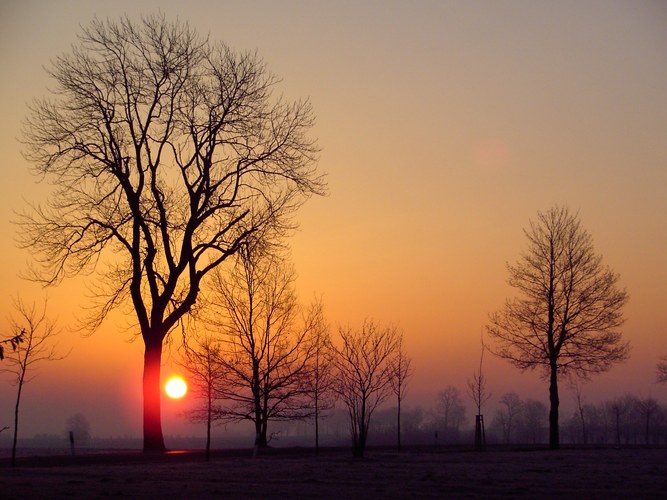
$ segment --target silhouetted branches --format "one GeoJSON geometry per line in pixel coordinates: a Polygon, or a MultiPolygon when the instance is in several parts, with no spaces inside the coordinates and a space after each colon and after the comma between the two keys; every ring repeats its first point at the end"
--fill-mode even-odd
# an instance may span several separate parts
{"type": "Polygon", "coordinates": [[[399,346],[400,332],[394,327],[381,327],[371,321],[365,321],[360,330],[340,327],[339,332],[341,344],[337,349],[335,360],[337,382],[335,389],[348,411],[353,445],[353,456],[363,457],[366,445],[371,417],[374,411],[391,393],[391,385],[394,374],[392,359],[395,355],[399,346]]]}
{"type": "Polygon", "coordinates": [[[15,465],[16,452],[19,422],[19,409],[24,385],[32,379],[31,373],[36,365],[46,361],[62,360],[64,356],[58,354],[56,345],[52,343],[53,339],[58,333],[54,323],[48,319],[46,312],[46,301],[40,309],[34,304],[28,305],[19,298],[14,302],[15,315],[10,319],[12,331],[17,332],[14,336],[22,336],[22,341],[16,345],[16,349],[6,358],[6,365],[0,371],[11,373],[15,376],[14,382],[17,387],[16,399],[14,409],[14,431],[11,464],[15,465]]]}
{"type": "Polygon", "coordinates": [[[294,227],[293,212],[311,195],[324,193],[325,182],[314,166],[319,148],[309,134],[315,120],[309,101],[287,102],[273,93],[278,82],[255,53],[237,53],[225,45],[201,37],[184,22],[168,22],[162,15],[153,15],[135,23],[126,17],[118,21],[94,20],[79,36],[79,43],[70,52],[55,59],[48,70],[54,84],[50,97],[33,102],[24,132],[25,156],[32,164],[34,173],[54,186],[47,203],[33,205],[22,216],[21,246],[30,249],[34,262],[30,277],[46,284],[57,284],[67,276],[92,272],[102,275],[94,292],[98,303],[85,328],[95,331],[110,310],[130,302],[144,343],[144,449],[164,450],[160,406],[160,366],[163,341],[195,303],[206,276],[241,247],[250,236],[281,236],[294,227]]]}
{"type": "Polygon", "coordinates": [[[530,223],[530,228],[524,232],[528,241],[528,248],[516,265],[508,265],[509,284],[519,292],[519,297],[507,301],[504,309],[491,315],[487,330],[496,343],[493,352],[523,370],[539,367],[549,380],[550,400],[550,447],[559,447],[558,413],[558,376],[572,370],[583,377],[608,370],[614,364],[628,357],[629,347],[627,342],[622,341],[619,329],[623,322],[622,309],[628,299],[627,293],[618,286],[618,275],[602,264],[602,257],[595,253],[591,237],[581,225],[577,217],[564,208],[555,207],[544,213],[538,211],[538,221],[530,223]]]}

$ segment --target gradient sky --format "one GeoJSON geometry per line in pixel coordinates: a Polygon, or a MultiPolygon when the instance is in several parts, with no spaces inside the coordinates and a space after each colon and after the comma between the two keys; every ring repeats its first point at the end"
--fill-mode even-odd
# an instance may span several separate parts
{"type": "MultiPolygon", "coordinates": [[[[667,403],[667,387],[654,384],[656,360],[667,351],[667,5],[664,1],[281,1],[0,1],[0,141],[2,181],[0,188],[1,321],[11,312],[11,296],[42,297],[42,291],[17,279],[27,255],[14,247],[13,211],[42,196],[44,190],[29,175],[17,141],[29,100],[46,94],[45,65],[75,42],[75,33],[94,16],[116,18],[124,13],[134,17],[161,9],[239,50],[255,50],[283,80],[281,89],[288,98],[310,97],[318,118],[314,132],[322,148],[320,168],[328,173],[330,196],[309,201],[299,214],[300,230],[291,240],[301,298],[322,295],[331,325],[358,325],[365,317],[402,327],[416,370],[406,404],[431,405],[438,391],[450,384],[463,388],[479,362],[480,333],[489,313],[501,307],[512,291],[506,283],[506,262],[515,260],[525,246],[522,229],[537,212],[564,203],[577,212],[607,264],[617,271],[630,296],[623,333],[633,346],[631,359],[585,386],[583,395],[594,402],[631,392],[667,403]]],[[[71,353],[65,360],[43,366],[24,394],[22,435],[63,432],[67,416],[80,411],[90,420],[95,436],[140,435],[141,341],[130,343],[121,318],[113,318],[91,338],[66,331],[85,302],[81,278],[48,291],[50,309],[64,330],[59,344],[71,353]]],[[[503,361],[485,357],[493,404],[507,390],[547,402],[547,387],[535,371],[522,374],[503,361]]],[[[164,434],[199,432],[177,416],[181,403],[164,402],[164,434]]],[[[14,388],[0,374],[0,425],[9,425],[14,388]]],[[[567,408],[571,400],[563,384],[561,400],[567,408]]]]}

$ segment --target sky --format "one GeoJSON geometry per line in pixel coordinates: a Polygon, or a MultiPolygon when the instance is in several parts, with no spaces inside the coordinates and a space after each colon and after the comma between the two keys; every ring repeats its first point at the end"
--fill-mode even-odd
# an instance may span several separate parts
{"type": "MultiPolygon", "coordinates": [[[[159,10],[238,50],[255,50],[282,81],[280,89],[287,98],[310,98],[318,120],[313,131],[322,149],[318,167],[328,175],[329,195],[312,199],[298,212],[299,229],[290,240],[300,296],[304,302],[321,295],[334,332],[338,325],[358,326],[366,318],[401,327],[415,370],[405,404],[432,406],[438,392],[450,384],[464,390],[479,361],[481,333],[490,313],[501,308],[513,291],[507,284],[506,263],[516,261],[526,244],[522,231],[537,214],[559,203],[578,213],[606,264],[616,271],[630,296],[623,333],[632,346],[631,359],[586,384],[583,396],[593,403],[628,393],[655,397],[667,405],[667,386],[655,384],[655,364],[667,349],[667,72],[667,4],[662,1],[345,1],[67,1],[0,1],[0,173],[0,255],[5,263],[0,268],[0,325],[6,325],[13,297],[41,301],[46,294],[51,315],[62,328],[58,347],[69,354],[64,360],[42,365],[24,392],[21,435],[63,433],[67,417],[81,411],[97,436],[141,435],[141,341],[133,342],[122,318],[114,316],[94,336],[84,337],[70,328],[87,303],[82,277],[45,291],[18,278],[29,256],[15,246],[14,211],[44,199],[45,186],[36,184],[20,151],[21,125],[31,99],[45,96],[50,85],[43,66],[76,43],[76,33],[93,18],[138,17],[159,10]]],[[[486,355],[484,365],[492,397],[490,407],[507,391],[548,402],[547,386],[537,372],[520,372],[505,362],[486,355]]],[[[164,433],[187,435],[204,432],[178,416],[188,401],[164,401],[164,433]]],[[[15,387],[0,373],[0,425],[10,425],[15,387]]],[[[564,385],[561,396],[565,409],[571,399],[564,385]]],[[[167,353],[165,376],[175,370],[167,353]]]]}

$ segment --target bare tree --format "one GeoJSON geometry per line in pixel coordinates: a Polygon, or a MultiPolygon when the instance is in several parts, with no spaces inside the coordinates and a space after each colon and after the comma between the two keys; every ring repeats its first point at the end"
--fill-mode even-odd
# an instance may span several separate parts
{"type": "Polygon", "coordinates": [[[321,301],[313,303],[313,309],[309,316],[313,318],[313,330],[311,341],[313,345],[308,369],[309,375],[305,380],[307,395],[311,400],[315,430],[315,452],[319,454],[319,426],[323,413],[335,407],[334,380],[334,351],[329,332],[329,328],[324,318],[323,307],[321,301]]]}
{"type": "Polygon", "coordinates": [[[639,412],[641,418],[644,422],[645,426],[645,444],[648,445],[650,444],[650,422],[652,417],[660,410],[660,406],[655,398],[651,397],[648,397],[638,400],[637,408],[639,412]]]}
{"type": "Polygon", "coordinates": [[[204,422],[206,426],[206,439],[205,456],[206,462],[210,461],[211,442],[211,429],[216,414],[215,407],[218,396],[222,391],[220,387],[225,383],[225,375],[222,363],[220,363],[221,355],[220,344],[210,335],[193,335],[184,346],[184,352],[182,357],[178,362],[187,372],[189,376],[190,392],[203,403],[186,413],[192,422],[204,422]]]}
{"type": "Polygon", "coordinates": [[[477,411],[476,415],[475,430],[475,449],[482,450],[485,446],[485,434],[483,421],[482,408],[483,404],[491,397],[491,393],[488,392],[486,386],[486,379],[482,370],[485,347],[482,337],[481,342],[481,350],[479,366],[478,370],[473,373],[473,378],[468,380],[468,386],[469,394],[473,400],[477,411]]]}
{"type": "Polygon", "coordinates": [[[656,377],[658,382],[661,383],[667,382],[667,356],[663,356],[657,364],[657,372],[656,377]]]}
{"type": "Polygon", "coordinates": [[[627,293],[618,287],[618,275],[602,264],[602,257],[595,253],[591,236],[581,225],[577,216],[570,214],[567,208],[554,207],[545,213],[539,212],[537,222],[531,221],[529,229],[524,232],[528,240],[528,249],[515,265],[508,265],[510,285],[518,290],[521,296],[507,301],[504,309],[491,315],[487,330],[495,342],[494,353],[510,362],[522,370],[540,368],[549,382],[550,409],[549,414],[549,448],[559,448],[559,400],[558,385],[559,375],[573,371],[584,377],[608,370],[614,364],[628,358],[629,346],[622,339],[618,329],[623,323],[622,309],[628,299],[627,293]]]}
{"type": "Polygon", "coordinates": [[[403,341],[403,334],[399,332],[399,336],[395,354],[392,360],[392,365],[393,375],[390,382],[392,391],[396,397],[397,403],[397,449],[400,454],[401,451],[401,407],[407,388],[408,383],[414,372],[412,365],[412,359],[407,355],[403,341]]]}
{"type": "Polygon", "coordinates": [[[219,361],[225,373],[226,381],[218,395],[226,401],[219,414],[220,419],[234,421],[251,420],[255,426],[255,450],[266,447],[269,441],[268,422],[310,418],[312,411],[307,395],[310,364],[316,345],[312,340],[321,324],[317,308],[312,308],[309,314],[303,315],[293,288],[295,274],[292,267],[283,263],[284,256],[268,250],[263,241],[244,244],[235,257],[235,264],[228,274],[216,271],[211,303],[215,313],[208,321],[217,331],[221,349],[219,361]]]}
{"type": "Polygon", "coordinates": [[[574,374],[569,379],[569,384],[572,390],[576,406],[576,415],[579,421],[581,428],[583,445],[586,445],[588,441],[587,437],[587,421],[585,413],[587,407],[584,403],[582,384],[582,380],[574,374]]]}
{"type": "Polygon", "coordinates": [[[621,445],[622,425],[625,416],[626,416],[631,412],[635,403],[635,399],[630,395],[625,396],[616,398],[616,399],[606,403],[607,411],[612,415],[615,429],[615,439],[617,447],[621,445]]]}
{"type": "Polygon", "coordinates": [[[465,408],[462,401],[461,391],[455,386],[450,385],[438,393],[437,400],[435,408],[436,428],[442,426],[442,433],[444,441],[449,441],[458,436],[459,430],[465,419],[465,408]]]}
{"type": "Polygon", "coordinates": [[[308,101],[287,102],[273,96],[278,79],[268,72],[264,63],[254,53],[241,53],[201,37],[185,23],[168,21],[160,15],[133,20],[95,20],[79,34],[79,45],[53,62],[48,72],[53,81],[51,98],[33,102],[24,132],[25,157],[33,163],[34,172],[54,185],[46,206],[34,205],[21,217],[23,247],[30,248],[34,261],[32,278],[54,285],[69,275],[98,272],[97,308],[84,326],[93,332],[112,309],[129,304],[145,346],[143,382],[144,450],[164,450],[160,404],[160,367],[164,340],[195,303],[205,277],[239,248],[246,238],[258,232],[282,234],[293,227],[292,214],[308,196],[324,191],[324,182],[314,167],[318,147],[308,134],[313,125],[313,114],[308,101]]]}
{"type": "Polygon", "coordinates": [[[501,405],[497,412],[495,420],[498,422],[502,429],[504,442],[508,445],[511,441],[512,431],[516,425],[517,421],[521,416],[523,408],[523,403],[520,398],[519,395],[513,392],[508,392],[503,395],[499,401],[501,405]]]}
{"type": "Polygon", "coordinates": [[[335,358],[336,372],[338,382],[335,389],[348,411],[351,432],[354,458],[363,458],[372,416],[377,407],[391,395],[391,380],[394,375],[392,361],[398,349],[400,334],[396,327],[382,327],[367,319],[359,330],[348,328],[339,328],[341,343],[335,358]]]}
{"type": "Polygon", "coordinates": [[[520,440],[527,443],[536,444],[543,441],[545,437],[548,411],[546,406],[540,401],[528,399],[523,402],[520,415],[517,421],[517,434],[520,440]]]}
{"type": "Polygon", "coordinates": [[[18,387],[14,409],[14,428],[11,464],[15,465],[16,450],[19,425],[19,409],[24,385],[34,378],[30,374],[36,365],[46,361],[62,360],[64,356],[58,354],[56,346],[53,341],[58,332],[55,325],[47,316],[46,312],[47,306],[46,301],[40,309],[34,304],[28,305],[19,298],[15,301],[14,306],[16,313],[10,320],[14,335],[23,334],[23,340],[6,359],[8,365],[0,371],[12,373],[15,377],[15,385],[18,387]]]}

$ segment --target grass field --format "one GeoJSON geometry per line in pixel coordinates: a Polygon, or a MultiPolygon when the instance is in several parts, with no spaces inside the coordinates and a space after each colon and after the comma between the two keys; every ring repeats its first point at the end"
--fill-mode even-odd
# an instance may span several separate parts
{"type": "Polygon", "coordinates": [[[490,450],[482,452],[449,449],[427,450],[409,449],[400,454],[390,450],[370,449],[364,459],[352,459],[348,449],[328,449],[315,456],[311,449],[274,449],[254,459],[248,450],[216,451],[208,463],[201,452],[188,452],[154,455],[137,452],[90,452],[73,457],[53,453],[21,458],[13,469],[6,458],[0,459],[0,499],[125,497],[130,498],[315,498],[358,499],[391,498],[477,498],[483,497],[566,498],[667,498],[667,449],[608,449],[566,449],[555,451],[540,449],[490,450]]]}

